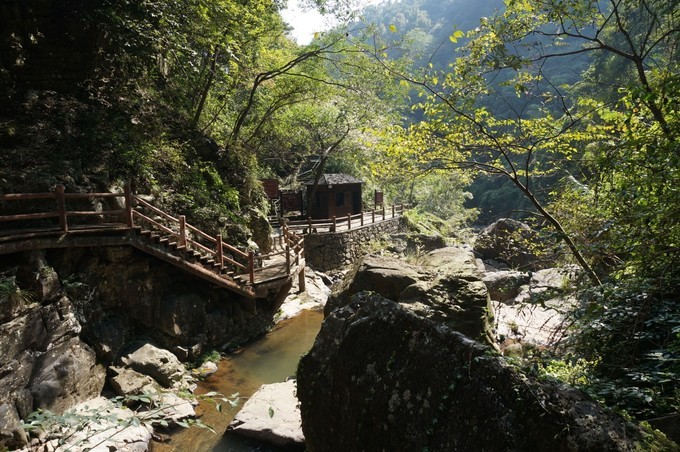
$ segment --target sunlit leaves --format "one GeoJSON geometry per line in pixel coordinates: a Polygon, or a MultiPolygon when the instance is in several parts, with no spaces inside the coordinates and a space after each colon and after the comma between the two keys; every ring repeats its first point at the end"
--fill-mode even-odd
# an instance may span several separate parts
{"type": "Polygon", "coordinates": [[[454,43],[456,43],[459,41],[457,40],[461,38],[465,35],[464,34],[462,31],[458,30],[453,33],[453,34],[449,36],[449,40],[454,43]]]}

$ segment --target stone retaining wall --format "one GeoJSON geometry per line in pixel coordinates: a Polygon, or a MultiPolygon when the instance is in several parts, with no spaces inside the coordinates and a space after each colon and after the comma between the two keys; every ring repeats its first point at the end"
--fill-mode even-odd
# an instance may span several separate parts
{"type": "Polygon", "coordinates": [[[306,234],[304,238],[305,248],[305,257],[308,265],[317,270],[324,271],[335,269],[351,264],[361,257],[370,242],[379,238],[384,235],[398,232],[401,226],[401,216],[351,230],[333,233],[326,233],[306,234]]]}

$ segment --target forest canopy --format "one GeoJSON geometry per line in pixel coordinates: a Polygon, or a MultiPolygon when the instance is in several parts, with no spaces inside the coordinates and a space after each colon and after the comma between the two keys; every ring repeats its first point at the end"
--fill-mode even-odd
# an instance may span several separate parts
{"type": "Polygon", "coordinates": [[[187,213],[191,222],[234,241],[246,241],[252,223],[269,212],[259,179],[272,176],[291,186],[312,158],[320,170],[352,172],[396,202],[408,201],[454,225],[469,225],[476,214],[465,206],[478,208],[483,222],[511,214],[529,221],[551,242],[561,264],[577,264],[584,276],[573,318],[572,362],[588,362],[586,390],[642,419],[680,410],[680,188],[680,66],[680,0],[391,0],[359,10],[357,1],[307,0],[344,21],[303,47],[292,41],[279,12],[285,3],[273,0],[17,1],[0,2],[0,166],[0,190],[48,190],[56,183],[101,189],[130,182],[141,191],[154,194],[165,209],[187,213]]]}

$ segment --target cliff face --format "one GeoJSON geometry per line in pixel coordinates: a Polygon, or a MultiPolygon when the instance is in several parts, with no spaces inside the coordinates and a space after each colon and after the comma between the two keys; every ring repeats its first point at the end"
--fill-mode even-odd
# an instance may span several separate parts
{"type": "MultiPolygon", "coordinates": [[[[82,88],[82,82],[92,77],[97,64],[98,51],[103,41],[102,30],[92,21],[95,3],[81,0],[66,0],[57,2],[48,0],[10,0],[0,3],[0,80],[6,89],[1,90],[1,96],[14,96],[30,89],[75,93],[82,88]]],[[[6,106],[9,99],[4,98],[2,103],[6,106]]]]}
{"type": "Polygon", "coordinates": [[[149,127],[131,123],[132,108],[141,102],[137,99],[129,100],[122,87],[132,84],[130,78],[133,72],[120,56],[124,54],[120,41],[124,31],[113,32],[115,18],[106,12],[115,8],[107,2],[92,2],[84,0],[5,0],[0,3],[0,165],[4,170],[0,175],[0,192],[51,190],[56,181],[70,185],[90,186],[93,181],[85,179],[84,175],[96,175],[98,189],[108,187],[110,170],[121,166],[116,156],[120,142],[132,147],[149,127]]]}
{"type": "Polygon", "coordinates": [[[129,247],[103,247],[18,253],[0,256],[0,446],[20,446],[26,440],[18,421],[39,408],[61,412],[82,401],[98,396],[104,387],[106,367],[115,363],[136,340],[144,339],[171,351],[182,360],[194,359],[208,349],[234,347],[264,333],[271,324],[278,306],[276,298],[247,300],[221,289],[215,289],[169,265],[146,256],[129,247]]]}

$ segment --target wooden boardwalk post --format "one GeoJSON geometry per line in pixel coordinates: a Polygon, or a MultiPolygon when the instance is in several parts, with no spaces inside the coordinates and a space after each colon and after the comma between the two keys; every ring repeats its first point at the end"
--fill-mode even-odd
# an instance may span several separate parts
{"type": "Polygon", "coordinates": [[[308,233],[311,234],[312,232],[312,221],[311,216],[309,216],[307,217],[308,223],[308,233]]]}
{"type": "Polygon", "coordinates": [[[55,194],[57,206],[57,210],[60,226],[61,231],[68,232],[68,228],[66,212],[65,203],[65,197],[64,195],[65,191],[65,187],[61,184],[57,184],[55,188],[55,194]]]}
{"type": "Polygon", "coordinates": [[[220,267],[218,268],[222,269],[224,266],[223,242],[222,236],[221,234],[217,234],[216,237],[216,257],[220,267]]]}
{"type": "Polygon", "coordinates": [[[363,208],[360,213],[361,215],[360,222],[360,226],[364,226],[364,213],[363,208]]]}
{"type": "Polygon", "coordinates": [[[253,285],[255,280],[254,273],[254,253],[251,249],[248,254],[248,264],[249,276],[250,284],[253,285]]]}
{"type": "Polygon", "coordinates": [[[285,252],[286,250],[286,272],[289,276],[291,272],[291,266],[290,251],[290,247],[287,243],[286,247],[285,252]]]}
{"type": "Polygon", "coordinates": [[[336,232],[336,215],[332,216],[332,227],[330,232],[336,232]]]}
{"type": "Polygon", "coordinates": [[[127,227],[132,228],[134,227],[134,223],[132,209],[132,197],[131,188],[130,184],[126,184],[124,188],[124,193],[125,215],[125,219],[127,227]]]}
{"type": "Polygon", "coordinates": [[[382,220],[385,220],[385,207],[383,203],[382,208],[382,220]]]}
{"type": "Polygon", "coordinates": [[[348,214],[347,218],[348,230],[351,230],[352,226],[351,225],[351,214],[352,213],[348,214]]]}
{"type": "Polygon", "coordinates": [[[375,223],[375,210],[376,209],[372,210],[371,215],[372,213],[372,223],[375,223]]]}
{"type": "Polygon", "coordinates": [[[395,205],[392,205],[392,218],[396,217],[395,216],[395,205]]]}
{"type": "Polygon", "coordinates": [[[186,226],[186,218],[184,215],[180,215],[179,218],[179,245],[185,248],[185,251],[187,247],[186,226]]]}
{"type": "Polygon", "coordinates": [[[301,268],[298,274],[298,284],[299,292],[304,292],[306,289],[305,267],[301,268]]]}

